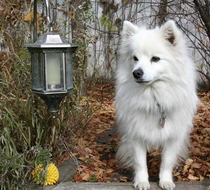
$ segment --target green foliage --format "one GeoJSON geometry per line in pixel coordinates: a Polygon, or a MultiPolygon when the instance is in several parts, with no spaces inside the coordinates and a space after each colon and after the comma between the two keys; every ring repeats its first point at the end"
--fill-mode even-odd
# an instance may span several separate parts
{"type": "Polygon", "coordinates": [[[93,173],[90,177],[90,182],[97,182],[97,176],[94,174],[93,173]]]}
{"type": "Polygon", "coordinates": [[[1,159],[0,165],[0,169],[1,175],[8,174],[17,178],[20,176],[16,175],[15,176],[15,171],[19,170],[23,170],[24,160],[23,154],[19,154],[19,153],[14,151],[14,149],[10,149],[11,152],[5,151],[4,149],[0,148],[0,161],[1,159]]]}
{"type": "Polygon", "coordinates": [[[42,164],[44,168],[48,165],[51,161],[52,154],[50,153],[48,149],[44,149],[40,146],[35,146],[34,148],[33,146],[31,150],[35,153],[35,158],[34,163],[35,161],[35,166],[39,165],[37,164],[42,164]]]}
{"type": "Polygon", "coordinates": [[[103,14],[100,19],[101,24],[105,26],[106,27],[108,31],[115,31],[116,30],[116,26],[112,23],[112,19],[111,21],[107,16],[103,14]]]}

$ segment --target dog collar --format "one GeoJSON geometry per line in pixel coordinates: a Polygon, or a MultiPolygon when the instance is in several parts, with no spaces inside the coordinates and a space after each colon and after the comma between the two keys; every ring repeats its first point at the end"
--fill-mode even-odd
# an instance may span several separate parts
{"type": "Polygon", "coordinates": [[[164,111],[158,102],[157,105],[158,106],[161,117],[160,118],[160,122],[159,123],[162,128],[164,128],[165,124],[166,116],[164,111]]]}

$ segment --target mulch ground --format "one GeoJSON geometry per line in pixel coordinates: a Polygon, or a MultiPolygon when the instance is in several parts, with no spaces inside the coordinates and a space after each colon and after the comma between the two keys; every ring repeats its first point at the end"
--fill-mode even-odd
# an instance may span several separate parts
{"type": "MultiPolygon", "coordinates": [[[[78,132],[76,139],[73,140],[77,143],[74,156],[79,160],[80,165],[77,170],[77,173],[74,177],[74,181],[79,182],[85,181],[88,182],[127,182],[132,181],[132,171],[129,169],[120,169],[117,161],[115,158],[115,154],[117,149],[118,137],[116,132],[114,110],[113,102],[114,98],[114,85],[110,84],[99,83],[94,85],[88,84],[87,87],[87,96],[84,96],[81,102],[82,106],[91,106],[93,110],[93,113],[86,129],[78,132]]],[[[208,180],[210,177],[210,92],[203,92],[199,94],[201,102],[194,120],[195,127],[191,134],[191,149],[189,152],[189,158],[185,161],[180,163],[180,165],[174,168],[174,176],[176,181],[199,181],[208,180]]],[[[157,181],[159,169],[161,151],[153,149],[148,155],[148,166],[150,178],[151,181],[157,181]]]]}

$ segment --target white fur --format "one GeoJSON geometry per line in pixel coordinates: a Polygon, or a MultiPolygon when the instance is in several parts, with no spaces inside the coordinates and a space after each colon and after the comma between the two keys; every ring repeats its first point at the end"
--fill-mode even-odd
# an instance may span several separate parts
{"type": "Polygon", "coordinates": [[[164,189],[170,190],[174,189],[175,185],[172,178],[172,171],[179,155],[181,158],[187,154],[189,142],[189,134],[192,128],[192,122],[198,101],[196,93],[196,75],[194,65],[188,54],[184,38],[181,32],[173,21],[166,22],[162,27],[149,30],[144,27],[140,28],[127,21],[124,21],[121,40],[120,57],[116,75],[116,116],[121,139],[118,151],[117,156],[124,165],[133,167],[135,173],[134,182],[134,186],[141,190],[146,190],[150,188],[147,169],[146,154],[152,147],[162,147],[162,159],[159,176],[160,180],[159,185],[164,189]],[[137,83],[134,79],[132,72],[140,67],[144,71],[142,79],[148,83],[137,83]],[[166,115],[165,125],[163,129],[159,123],[161,116],[157,102],[166,115]],[[161,58],[158,62],[150,62],[153,56],[161,58]],[[139,60],[132,59],[135,55],[139,60]]]}

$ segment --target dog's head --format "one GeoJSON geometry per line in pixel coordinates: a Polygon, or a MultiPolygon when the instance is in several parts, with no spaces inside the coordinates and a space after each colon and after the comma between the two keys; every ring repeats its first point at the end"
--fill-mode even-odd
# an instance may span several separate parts
{"type": "Polygon", "coordinates": [[[122,35],[121,54],[122,56],[121,63],[123,58],[126,63],[124,64],[130,64],[129,68],[132,76],[137,83],[146,84],[150,84],[156,81],[167,80],[175,76],[172,75],[178,76],[181,71],[182,67],[176,66],[179,64],[179,60],[185,52],[182,52],[186,50],[183,40],[182,33],[176,25],[174,21],[170,20],[171,21],[166,22],[162,27],[153,29],[147,29],[144,27],[140,28],[137,26],[132,24],[131,22],[125,21],[123,26],[122,35]]]}

